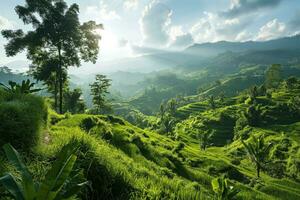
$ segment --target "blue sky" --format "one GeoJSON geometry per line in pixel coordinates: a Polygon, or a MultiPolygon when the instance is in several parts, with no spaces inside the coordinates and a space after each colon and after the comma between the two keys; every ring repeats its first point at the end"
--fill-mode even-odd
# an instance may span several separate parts
{"type": "MultiPolygon", "coordinates": [[[[67,0],[68,4],[75,3],[79,4],[80,8],[80,18],[82,21],[93,20],[104,24],[105,29],[100,33],[104,36],[101,42],[101,55],[102,61],[108,61],[141,54],[150,49],[161,49],[180,50],[194,43],[214,42],[222,40],[235,41],[239,41],[256,40],[260,41],[273,39],[296,34],[300,31],[300,0],[83,0],[67,0]]],[[[23,5],[25,0],[1,0],[0,15],[0,30],[7,29],[25,28],[14,12],[14,7],[19,4],[23,5]]],[[[6,58],[3,45],[7,42],[0,36],[0,64],[4,64],[11,61],[26,59],[24,53],[12,58],[6,58]]]]}

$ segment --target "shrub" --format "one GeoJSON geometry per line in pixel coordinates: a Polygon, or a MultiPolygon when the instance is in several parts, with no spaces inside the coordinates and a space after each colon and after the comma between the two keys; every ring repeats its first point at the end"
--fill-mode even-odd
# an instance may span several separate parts
{"type": "Polygon", "coordinates": [[[41,97],[31,95],[27,95],[5,94],[4,92],[5,97],[0,102],[0,144],[1,146],[7,143],[11,143],[15,147],[18,149],[28,150],[37,143],[40,137],[40,131],[42,127],[46,125],[47,119],[47,107],[44,101],[41,97]]]}
{"type": "Polygon", "coordinates": [[[94,127],[98,124],[98,120],[100,120],[96,117],[92,116],[90,117],[86,117],[88,118],[83,119],[80,125],[80,127],[84,130],[88,132],[94,127]]]}

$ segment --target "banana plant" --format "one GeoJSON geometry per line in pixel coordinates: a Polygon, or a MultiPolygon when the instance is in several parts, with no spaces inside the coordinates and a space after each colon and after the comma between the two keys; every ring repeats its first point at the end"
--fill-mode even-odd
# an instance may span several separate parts
{"type": "Polygon", "coordinates": [[[252,136],[252,141],[250,141],[247,145],[242,139],[242,142],[252,162],[255,164],[256,168],[256,172],[258,179],[260,176],[260,172],[264,167],[264,166],[268,161],[270,151],[273,146],[273,143],[266,144],[264,139],[265,139],[264,135],[260,135],[258,138],[254,136],[252,136]]]}
{"type": "Polygon", "coordinates": [[[83,186],[88,185],[86,181],[82,182],[83,178],[83,175],[82,171],[78,172],[74,172],[73,168],[77,158],[78,157],[74,154],[75,150],[72,144],[67,145],[63,147],[52,167],[48,172],[45,177],[44,181],[42,183],[34,182],[34,181],[29,171],[22,161],[19,153],[9,144],[5,144],[3,148],[10,164],[14,166],[21,176],[20,182],[11,173],[7,173],[7,174],[0,178],[0,182],[13,197],[17,200],[65,200],[75,196],[80,190],[83,186]]]}
{"type": "Polygon", "coordinates": [[[218,200],[230,200],[234,199],[234,198],[239,192],[239,190],[230,185],[228,179],[224,177],[220,177],[213,179],[211,183],[212,185],[213,191],[215,192],[217,199],[218,200]]]}
{"type": "Polygon", "coordinates": [[[10,81],[8,82],[9,86],[7,86],[1,83],[0,84],[4,89],[5,90],[10,93],[19,94],[29,94],[37,92],[41,90],[42,89],[31,89],[33,88],[35,84],[30,82],[30,80],[28,79],[25,81],[24,79],[21,84],[19,84],[13,81],[10,81]]]}

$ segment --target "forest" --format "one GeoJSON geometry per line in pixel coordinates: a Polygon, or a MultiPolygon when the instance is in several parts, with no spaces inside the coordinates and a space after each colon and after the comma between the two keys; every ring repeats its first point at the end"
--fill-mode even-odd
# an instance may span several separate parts
{"type": "MultiPolygon", "coordinates": [[[[106,38],[100,34],[107,26],[96,21],[81,22],[81,5],[65,0],[23,0],[13,5],[14,10],[9,10],[23,26],[19,29],[1,29],[1,15],[0,27],[6,59],[23,55],[29,63],[26,71],[17,71],[13,64],[3,64],[0,69],[0,200],[68,200],[213,200],[300,200],[300,35],[296,34],[262,41],[222,41],[192,44],[180,50],[159,50],[149,53],[124,59],[106,66],[111,68],[122,67],[117,70],[106,72],[92,71],[88,74],[71,72],[101,62],[102,43],[106,38]]],[[[153,2],[143,14],[155,7],[153,2]]],[[[165,8],[160,4],[158,12],[165,8]]]]}

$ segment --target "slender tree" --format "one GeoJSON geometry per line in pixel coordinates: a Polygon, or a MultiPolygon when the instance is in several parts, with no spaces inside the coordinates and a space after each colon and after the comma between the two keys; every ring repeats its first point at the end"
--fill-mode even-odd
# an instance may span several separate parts
{"type": "Polygon", "coordinates": [[[99,113],[108,107],[107,102],[106,96],[109,92],[108,93],[108,89],[111,85],[111,79],[109,79],[104,75],[98,74],[95,79],[96,79],[94,83],[90,84],[91,90],[91,94],[93,97],[93,103],[98,114],[99,113]]]}
{"type": "Polygon", "coordinates": [[[81,60],[95,63],[99,52],[99,47],[98,45],[100,37],[94,30],[102,28],[102,25],[99,25],[92,21],[80,24],[78,16],[79,12],[79,6],[76,4],[72,4],[69,8],[64,0],[26,0],[26,4],[23,6],[18,5],[15,9],[17,14],[25,25],[32,25],[32,29],[26,33],[22,30],[6,30],[2,31],[2,35],[9,41],[5,48],[7,56],[14,56],[24,50],[27,50],[27,55],[28,59],[33,60],[41,54],[55,55],[58,60],[57,79],[59,83],[59,110],[62,114],[64,76],[63,73],[68,67],[73,66],[79,67],[81,64],[81,60]]]}
{"type": "Polygon", "coordinates": [[[267,163],[267,159],[268,159],[271,148],[273,144],[272,143],[266,144],[264,139],[264,135],[260,135],[257,139],[255,136],[252,136],[252,141],[250,141],[247,145],[242,139],[242,142],[245,147],[247,152],[250,157],[251,161],[255,164],[256,168],[256,173],[258,178],[260,177],[260,173],[261,169],[263,169],[265,164],[267,163]]]}

